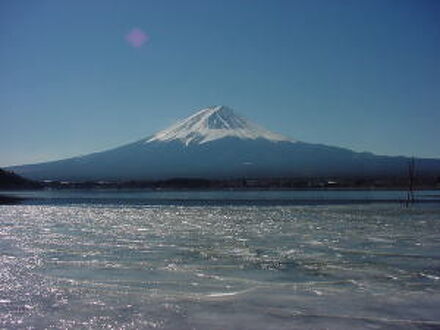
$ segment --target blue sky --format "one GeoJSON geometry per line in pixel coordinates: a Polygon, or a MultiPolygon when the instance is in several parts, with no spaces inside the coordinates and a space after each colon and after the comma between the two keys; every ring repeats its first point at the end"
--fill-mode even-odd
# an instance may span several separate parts
{"type": "Polygon", "coordinates": [[[222,104],[232,107],[239,113],[267,128],[302,141],[347,147],[357,151],[370,151],[378,154],[440,157],[440,1],[405,0],[355,1],[319,0],[301,1],[248,0],[158,1],[22,1],[0,0],[0,161],[0,166],[46,161],[103,150],[143,138],[206,106],[222,104]],[[135,28],[145,31],[149,39],[140,47],[131,46],[124,37],[135,28]]]}

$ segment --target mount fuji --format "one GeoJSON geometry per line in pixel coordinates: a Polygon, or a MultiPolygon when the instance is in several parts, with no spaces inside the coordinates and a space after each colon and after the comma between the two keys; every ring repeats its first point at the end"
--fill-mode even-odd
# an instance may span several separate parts
{"type": "MultiPolygon", "coordinates": [[[[238,115],[230,108],[223,106],[205,108],[176,124],[151,136],[129,144],[109,150],[78,157],[43,163],[10,167],[8,169],[28,178],[42,180],[155,180],[181,177],[190,178],[287,177],[348,176],[407,176],[409,158],[401,157],[378,156],[371,153],[359,153],[347,149],[298,141],[267,130],[238,115]]],[[[417,159],[417,172],[426,175],[440,175],[440,159],[417,159]]]]}

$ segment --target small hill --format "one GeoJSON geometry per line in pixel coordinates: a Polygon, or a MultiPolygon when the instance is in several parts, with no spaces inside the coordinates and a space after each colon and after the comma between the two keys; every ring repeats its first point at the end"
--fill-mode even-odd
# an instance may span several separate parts
{"type": "Polygon", "coordinates": [[[0,190],[6,190],[29,189],[37,189],[43,186],[38,182],[26,179],[10,171],[6,171],[0,168],[0,190]]]}

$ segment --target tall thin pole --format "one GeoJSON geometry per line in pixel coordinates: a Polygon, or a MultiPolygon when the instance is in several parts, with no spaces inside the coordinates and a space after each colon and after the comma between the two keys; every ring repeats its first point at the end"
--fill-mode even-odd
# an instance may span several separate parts
{"type": "Polygon", "coordinates": [[[408,184],[407,203],[407,207],[409,203],[414,203],[415,199],[414,193],[414,189],[415,169],[415,159],[413,156],[408,162],[408,184]]]}

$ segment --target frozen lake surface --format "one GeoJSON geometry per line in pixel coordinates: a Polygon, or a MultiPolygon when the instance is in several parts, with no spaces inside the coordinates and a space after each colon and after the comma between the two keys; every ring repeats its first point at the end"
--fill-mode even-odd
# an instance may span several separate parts
{"type": "MultiPolygon", "coordinates": [[[[440,203],[415,204],[407,209],[395,201],[405,197],[403,192],[323,192],[80,192],[25,192],[18,195],[34,198],[19,205],[0,205],[0,328],[143,328],[166,329],[434,329],[440,328],[440,203]]],[[[435,196],[438,192],[425,192],[425,196],[435,196]]]]}

